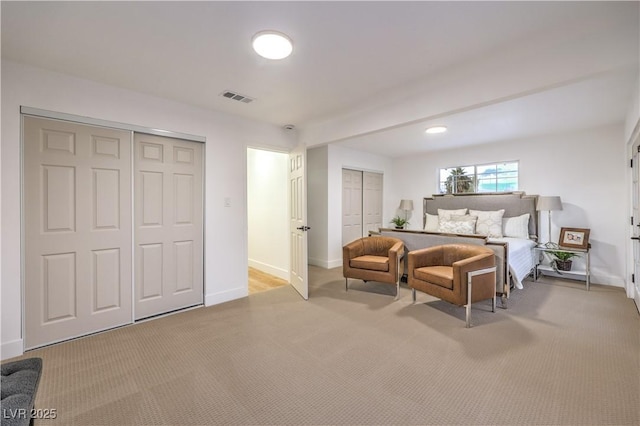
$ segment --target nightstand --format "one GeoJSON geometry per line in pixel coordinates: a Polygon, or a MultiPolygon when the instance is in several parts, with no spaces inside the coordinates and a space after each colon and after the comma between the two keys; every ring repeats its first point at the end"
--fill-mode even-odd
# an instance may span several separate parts
{"type": "Polygon", "coordinates": [[[590,288],[590,246],[586,249],[565,248],[561,247],[557,248],[551,248],[543,245],[534,247],[536,265],[534,269],[534,280],[537,280],[541,273],[543,274],[555,277],[578,280],[585,280],[587,292],[590,288]],[[576,254],[577,256],[585,259],[585,267],[580,269],[573,268],[569,271],[563,271],[557,272],[549,263],[551,259],[551,254],[548,253],[554,251],[562,251],[576,254]]]}

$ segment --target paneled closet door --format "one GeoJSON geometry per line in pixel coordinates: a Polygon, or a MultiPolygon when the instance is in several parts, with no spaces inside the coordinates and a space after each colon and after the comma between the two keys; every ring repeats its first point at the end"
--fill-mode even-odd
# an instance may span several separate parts
{"type": "Polygon", "coordinates": [[[342,172],[342,244],[343,246],[361,237],[363,230],[362,216],[363,206],[363,190],[362,171],[343,169],[342,172]]]}
{"type": "Polygon", "coordinates": [[[25,248],[25,348],[29,349],[132,322],[131,269],[131,136],[130,132],[24,116],[24,226],[25,248]]]}
{"type": "Polygon", "coordinates": [[[376,231],[383,226],[382,223],[382,209],[383,201],[382,197],[383,191],[383,176],[381,173],[363,172],[363,215],[364,221],[363,232],[363,236],[367,236],[370,231],[376,231]]]}
{"type": "Polygon", "coordinates": [[[134,189],[135,209],[135,320],[203,303],[203,239],[202,144],[194,142],[135,133],[134,189]]]}

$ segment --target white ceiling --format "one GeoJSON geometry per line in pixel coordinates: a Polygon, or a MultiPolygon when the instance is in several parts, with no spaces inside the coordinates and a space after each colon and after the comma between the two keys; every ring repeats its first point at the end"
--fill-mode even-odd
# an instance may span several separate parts
{"type": "MultiPolygon", "coordinates": [[[[340,135],[341,144],[394,157],[429,150],[526,137],[624,121],[638,77],[639,3],[633,2],[166,2],[2,2],[2,58],[25,63],[210,109],[232,113],[281,126],[292,122],[300,129],[319,123],[345,122],[356,113],[363,114],[369,105],[399,107],[406,94],[419,93],[433,101],[429,113],[418,108],[408,117],[340,135]],[[520,81],[510,94],[483,94],[484,102],[437,110],[438,97],[423,90],[429,83],[494,58],[497,64],[503,52],[521,51],[523,65],[544,48],[547,54],[533,65],[551,83],[542,88],[533,79],[520,81]],[[258,30],[273,29],[287,33],[294,41],[294,54],[281,62],[262,59],[251,50],[250,39],[258,30]],[[448,125],[450,133],[425,138],[424,127],[434,121],[448,125]],[[246,105],[218,96],[228,89],[257,99],[246,105]],[[572,61],[582,75],[552,75],[563,61],[572,61]],[[576,64],[576,51],[590,58],[576,64]]],[[[486,81],[465,82],[471,91],[488,91],[486,81]]],[[[520,70],[504,67],[493,74],[506,80],[520,70]]],[[[404,108],[411,108],[415,97],[407,96],[404,108]]],[[[448,92],[448,86],[438,87],[439,97],[448,92]]]]}

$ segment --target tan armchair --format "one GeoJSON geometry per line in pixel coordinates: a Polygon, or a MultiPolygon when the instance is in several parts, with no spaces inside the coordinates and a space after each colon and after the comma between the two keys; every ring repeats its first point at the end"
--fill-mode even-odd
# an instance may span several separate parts
{"type": "Polygon", "coordinates": [[[496,300],[496,277],[495,254],[491,249],[482,246],[461,244],[448,244],[408,252],[408,284],[412,291],[413,302],[415,303],[417,290],[459,306],[466,305],[466,327],[470,327],[471,303],[492,298],[492,311],[495,312],[496,300]]]}
{"type": "Polygon", "coordinates": [[[360,279],[364,281],[374,281],[396,285],[396,299],[398,299],[400,275],[402,270],[400,266],[401,261],[404,254],[404,243],[399,239],[390,237],[374,236],[372,237],[364,237],[350,243],[343,247],[343,274],[345,278],[345,288],[348,292],[348,278],[360,279]]]}

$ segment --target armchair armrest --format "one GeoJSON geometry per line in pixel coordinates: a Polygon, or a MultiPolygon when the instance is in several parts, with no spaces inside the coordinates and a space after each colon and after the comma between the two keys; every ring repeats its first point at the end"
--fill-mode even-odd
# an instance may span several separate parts
{"type": "Polygon", "coordinates": [[[355,240],[348,244],[343,247],[343,254],[346,259],[351,259],[360,256],[364,256],[364,246],[360,240],[355,240]]]}
{"type": "Polygon", "coordinates": [[[401,258],[404,251],[404,244],[401,240],[392,246],[389,250],[388,254],[389,262],[389,266],[390,272],[397,276],[398,272],[398,262],[399,258],[401,258]]]}
{"type": "Polygon", "coordinates": [[[479,288],[475,290],[474,299],[477,297],[482,298],[489,298],[489,295],[495,295],[495,256],[491,253],[478,255],[465,259],[453,263],[453,272],[454,286],[457,290],[462,298],[466,299],[469,297],[467,285],[467,274],[471,272],[491,268],[494,270],[486,272],[491,273],[488,277],[479,275],[473,278],[483,282],[487,282],[491,284],[486,288],[479,288]]]}

